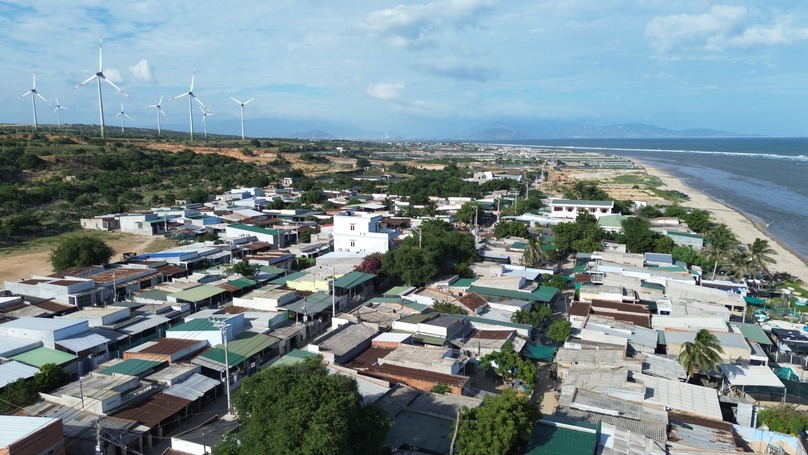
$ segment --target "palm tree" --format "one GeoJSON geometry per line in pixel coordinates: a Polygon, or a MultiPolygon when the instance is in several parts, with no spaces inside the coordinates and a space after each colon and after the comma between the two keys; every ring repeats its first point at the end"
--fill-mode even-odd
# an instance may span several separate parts
{"type": "Polygon", "coordinates": [[[540,264],[545,258],[543,249],[544,247],[544,241],[539,237],[534,237],[529,239],[529,240],[523,254],[522,261],[526,266],[535,266],[540,264]]]}
{"type": "Polygon", "coordinates": [[[693,375],[696,370],[706,373],[716,368],[722,361],[720,354],[724,352],[716,336],[705,329],[701,329],[697,333],[693,342],[686,342],[682,344],[682,348],[679,357],[679,362],[685,369],[688,375],[686,382],[690,381],[693,375]]]}
{"type": "Polygon", "coordinates": [[[730,265],[734,271],[733,276],[740,281],[743,282],[744,278],[755,272],[755,268],[752,263],[752,259],[748,251],[743,251],[739,250],[730,257],[730,265]]]}
{"type": "Polygon", "coordinates": [[[708,233],[707,238],[710,242],[708,246],[705,250],[706,256],[709,260],[714,262],[714,268],[712,278],[714,280],[719,262],[725,261],[733,251],[737,249],[738,243],[737,238],[727,225],[722,223],[715,227],[708,233]]]}
{"type": "Polygon", "coordinates": [[[775,264],[776,260],[771,256],[779,253],[769,245],[769,241],[765,239],[756,238],[753,243],[747,245],[747,250],[750,260],[750,264],[758,269],[762,269],[766,274],[770,274],[768,267],[769,264],[775,264]]]}

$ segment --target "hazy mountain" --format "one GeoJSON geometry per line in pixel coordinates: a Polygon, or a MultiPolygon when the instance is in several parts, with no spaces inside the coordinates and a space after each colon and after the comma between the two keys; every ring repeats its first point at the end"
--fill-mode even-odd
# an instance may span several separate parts
{"type": "Polygon", "coordinates": [[[336,137],[329,133],[318,129],[314,129],[304,132],[294,133],[286,137],[298,139],[319,140],[333,139],[336,137]]]}
{"type": "Polygon", "coordinates": [[[470,140],[475,139],[484,140],[533,139],[568,138],[673,138],[696,137],[722,137],[739,136],[735,133],[708,129],[672,130],[652,125],[637,123],[604,125],[600,125],[562,121],[545,121],[532,123],[515,121],[508,124],[499,123],[478,129],[464,132],[453,137],[458,140],[470,140]]]}

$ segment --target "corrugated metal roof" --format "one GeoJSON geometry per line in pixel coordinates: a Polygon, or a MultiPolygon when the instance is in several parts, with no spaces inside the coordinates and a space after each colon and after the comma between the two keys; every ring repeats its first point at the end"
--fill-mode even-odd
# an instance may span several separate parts
{"type": "Polygon", "coordinates": [[[276,285],[280,285],[278,286],[286,285],[288,281],[292,281],[301,278],[307,275],[303,272],[296,272],[274,279],[267,284],[276,285]]]}
{"type": "Polygon", "coordinates": [[[253,286],[257,284],[257,282],[253,280],[246,278],[241,278],[227,282],[228,285],[233,286],[239,289],[243,289],[247,287],[253,286]]]}
{"type": "Polygon", "coordinates": [[[38,340],[34,340],[8,337],[0,337],[0,357],[10,357],[23,352],[42,346],[42,342],[38,340]]]}
{"type": "Polygon", "coordinates": [[[77,358],[77,356],[60,351],[44,347],[41,347],[13,356],[12,359],[31,365],[38,367],[41,367],[46,364],[51,363],[59,365],[69,362],[77,358]]]}
{"type": "Polygon", "coordinates": [[[274,344],[280,341],[278,338],[253,332],[245,332],[235,339],[235,340],[228,342],[228,349],[231,354],[234,353],[244,356],[249,357],[272,346],[274,344]]]}
{"type": "Polygon", "coordinates": [[[196,318],[198,319],[193,319],[186,322],[167,329],[167,332],[183,332],[206,331],[221,331],[211,321],[206,318],[196,318]]]}
{"type": "Polygon", "coordinates": [[[128,325],[120,327],[116,327],[116,330],[131,335],[137,334],[170,322],[170,319],[159,315],[146,315],[146,316],[128,325]]]}
{"type": "Polygon", "coordinates": [[[305,359],[318,356],[318,354],[313,353],[299,349],[294,349],[286,354],[272,365],[275,366],[293,365],[303,361],[305,359]]]}
{"type": "Polygon", "coordinates": [[[225,290],[215,286],[203,284],[199,286],[181,291],[170,294],[170,296],[179,300],[195,302],[202,301],[226,292],[225,290]]]}
{"type": "Polygon", "coordinates": [[[346,289],[350,290],[355,288],[368,281],[373,279],[377,276],[375,275],[357,271],[353,271],[338,278],[334,282],[334,286],[339,288],[346,289]]]}
{"type": "Polygon", "coordinates": [[[106,337],[89,331],[77,336],[61,340],[55,342],[55,344],[72,352],[79,352],[93,348],[101,345],[105,345],[111,340],[106,337]]]}
{"type": "Polygon", "coordinates": [[[144,373],[149,372],[157,368],[161,365],[167,363],[160,361],[154,361],[138,359],[128,359],[114,365],[98,370],[98,373],[107,375],[118,374],[134,376],[139,376],[144,373]]]}
{"type": "Polygon", "coordinates": [[[136,421],[150,428],[156,427],[161,422],[173,416],[192,402],[192,401],[174,396],[159,393],[137,407],[131,408],[113,415],[116,418],[136,421]]]}
{"type": "Polygon", "coordinates": [[[0,434],[0,447],[5,448],[33,433],[59,420],[56,418],[38,417],[18,416],[3,416],[0,416],[0,426],[3,430],[0,434]]]}
{"type": "Polygon", "coordinates": [[[209,378],[197,373],[195,373],[186,380],[179,384],[174,385],[166,389],[163,393],[184,399],[194,401],[197,399],[202,397],[207,392],[218,386],[219,382],[214,379],[209,378]]]}
{"type": "Polygon", "coordinates": [[[255,226],[240,224],[233,224],[227,227],[232,228],[266,235],[270,235],[275,236],[279,234],[279,230],[268,229],[255,226]]]}
{"type": "MultiPolygon", "coordinates": [[[[192,363],[207,367],[216,370],[223,371],[225,368],[225,350],[217,347],[204,352],[199,356],[192,360],[192,363]]],[[[244,356],[231,351],[228,348],[228,361],[231,369],[235,366],[247,360],[247,356],[244,356]]]]}
{"type": "Polygon", "coordinates": [[[35,367],[27,365],[17,361],[12,360],[7,362],[0,364],[0,388],[2,388],[9,384],[22,378],[29,379],[39,372],[39,369],[35,367]]]}

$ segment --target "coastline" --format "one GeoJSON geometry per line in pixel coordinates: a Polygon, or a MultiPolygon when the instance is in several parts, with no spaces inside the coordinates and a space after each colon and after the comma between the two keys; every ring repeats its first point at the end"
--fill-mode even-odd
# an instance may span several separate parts
{"type": "Polygon", "coordinates": [[[641,165],[649,175],[657,176],[664,184],[666,189],[680,191],[688,195],[691,199],[685,205],[706,210],[712,213],[712,217],[716,222],[726,224],[736,235],[739,241],[745,244],[751,243],[757,238],[768,240],[770,246],[778,253],[773,257],[777,262],[771,266],[772,271],[787,272],[808,284],[808,264],[785,245],[767,233],[761,224],[742,212],[717,201],[698,190],[685,184],[680,178],[671,175],[657,167],[648,164],[642,160],[632,157],[632,160],[641,165]]]}

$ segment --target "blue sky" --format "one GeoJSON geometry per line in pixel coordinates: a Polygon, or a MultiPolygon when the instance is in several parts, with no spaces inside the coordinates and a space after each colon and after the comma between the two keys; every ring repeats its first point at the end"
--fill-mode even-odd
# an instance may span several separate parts
{"type": "MultiPolygon", "coordinates": [[[[37,70],[37,90],[52,102],[58,96],[66,123],[99,123],[95,83],[72,90],[98,70],[98,34],[104,34],[104,73],[132,97],[130,102],[105,85],[104,96],[107,124],[117,127],[121,100],[133,126],[156,127],[155,111],[144,106],[188,91],[192,69],[197,68],[195,93],[217,116],[208,118],[210,132],[237,133],[240,107],[224,94],[244,100],[260,94],[246,109],[247,135],[266,136],[320,128],[342,137],[353,134],[413,137],[445,137],[491,125],[559,120],[604,124],[640,122],[671,129],[708,128],[734,132],[784,136],[808,136],[808,57],[808,2],[763,0],[717,2],[697,0],[564,0],[544,1],[442,0],[417,2],[353,0],[187,2],[145,1],[113,2],[74,0],[67,2],[0,2],[0,123],[31,123],[30,100],[16,98],[31,87],[33,66],[37,70]]],[[[163,127],[188,131],[187,101],[162,102],[168,118],[163,127]]],[[[56,123],[55,113],[39,103],[40,123],[56,123]]],[[[197,110],[195,131],[201,130],[197,110]]]]}

